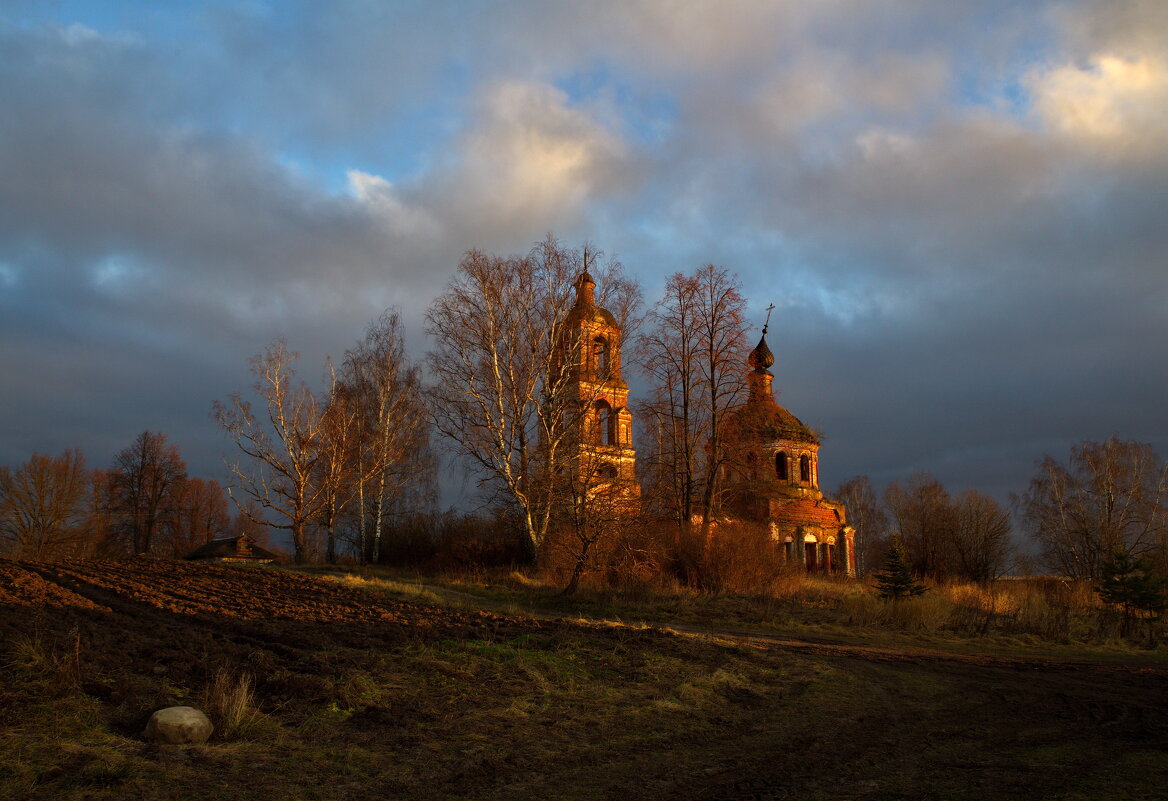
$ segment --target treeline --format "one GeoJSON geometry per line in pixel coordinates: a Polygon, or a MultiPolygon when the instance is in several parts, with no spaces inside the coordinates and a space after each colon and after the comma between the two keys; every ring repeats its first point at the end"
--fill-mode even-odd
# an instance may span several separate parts
{"type": "Polygon", "coordinates": [[[1144,564],[1147,569],[1168,576],[1168,466],[1149,444],[1112,438],[1102,442],[1084,441],[1073,446],[1066,462],[1044,454],[1026,491],[1011,496],[1011,511],[972,489],[954,497],[934,478],[923,472],[904,482],[892,482],[878,498],[865,475],[841,484],[836,494],[847,504],[849,521],[859,530],[861,564],[866,571],[878,568],[892,537],[900,539],[914,574],[935,579],[987,581],[1010,571],[1021,573],[1046,572],[1097,583],[1117,557],[1144,564]],[[1012,514],[1024,539],[1021,543],[1012,538],[1012,514]]]}
{"type": "Polygon", "coordinates": [[[235,510],[218,481],[189,476],[178,448],[168,442],[164,434],[144,430],[129,446],[117,454],[110,468],[89,468],[80,449],[67,450],[56,456],[33,454],[27,462],[14,468],[0,466],[0,553],[7,556],[44,560],[93,557],[112,558],[146,554],[163,557],[182,557],[213,538],[248,533],[261,542],[266,540],[266,531],[235,510]]]}
{"type": "Polygon", "coordinates": [[[927,473],[918,473],[905,482],[891,482],[878,497],[866,476],[858,476],[843,483],[836,491],[836,497],[845,503],[848,521],[857,531],[858,572],[867,573],[879,568],[894,537],[901,542],[913,574],[939,580],[965,580],[983,582],[999,577],[1014,566],[1015,556],[1010,513],[992,498],[972,489],[954,496],[938,481],[927,473]]]}

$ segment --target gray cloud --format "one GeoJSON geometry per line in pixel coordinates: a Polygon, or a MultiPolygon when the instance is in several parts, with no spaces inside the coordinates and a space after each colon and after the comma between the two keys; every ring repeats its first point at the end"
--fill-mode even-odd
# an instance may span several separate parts
{"type": "Polygon", "coordinates": [[[247,386],[246,358],[280,332],[304,353],[302,375],[315,381],[326,353],[340,354],[385,305],[402,305],[417,356],[423,311],[468,248],[520,252],[550,229],[572,243],[587,239],[622,258],[652,296],[668,273],[714,261],[739,272],[754,306],[780,305],[771,331],[784,403],[828,436],[822,465],[825,484],[864,472],[883,482],[929,468],[955,489],[1020,490],[1044,450],[1063,456],[1072,441],[1116,434],[1168,447],[1168,432],[1156,401],[1168,391],[1164,204],[1168,194],[1166,14],[1153,3],[980,3],[942,8],[929,3],[515,4],[480,6],[301,4],[239,11],[227,4],[180,16],[6,21],[0,35],[0,369],[5,377],[0,464],[78,444],[99,464],[145,427],[169,433],[199,472],[217,475],[222,442],[206,417],[212,400],[247,386]]]}

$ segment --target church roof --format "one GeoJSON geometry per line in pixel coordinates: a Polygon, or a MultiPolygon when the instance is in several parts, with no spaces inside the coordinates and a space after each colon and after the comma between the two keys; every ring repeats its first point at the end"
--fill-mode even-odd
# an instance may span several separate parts
{"type": "Polygon", "coordinates": [[[750,389],[748,401],[732,413],[731,425],[739,436],[746,439],[767,441],[780,440],[793,440],[798,442],[819,443],[819,436],[789,411],[775,402],[771,387],[772,375],[768,370],[776,361],[766,342],[766,330],[765,325],[759,341],[748,357],[748,364],[751,369],[746,379],[750,389]]]}
{"type": "Polygon", "coordinates": [[[594,306],[585,306],[577,305],[570,310],[568,317],[569,321],[575,322],[582,318],[601,323],[615,328],[618,325],[616,319],[608,310],[594,306]]]}
{"type": "Polygon", "coordinates": [[[819,435],[784,407],[779,405],[773,399],[769,402],[751,402],[731,412],[731,426],[739,435],[750,439],[766,441],[777,440],[791,440],[799,442],[819,443],[819,435]]]}
{"type": "Polygon", "coordinates": [[[772,517],[781,522],[794,525],[817,525],[838,526],[842,524],[837,510],[817,504],[814,500],[802,498],[780,506],[772,512],[772,517]]]}

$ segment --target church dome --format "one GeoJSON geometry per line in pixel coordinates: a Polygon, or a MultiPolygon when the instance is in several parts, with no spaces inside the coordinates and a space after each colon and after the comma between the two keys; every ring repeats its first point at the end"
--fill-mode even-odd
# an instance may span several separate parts
{"type": "Polygon", "coordinates": [[[749,366],[756,372],[763,372],[770,368],[775,362],[775,357],[765,342],[765,332],[760,339],[758,344],[750,353],[748,359],[749,366]]]}
{"type": "Polygon", "coordinates": [[[775,403],[763,404],[754,403],[743,406],[733,413],[733,424],[739,435],[755,441],[770,441],[783,440],[806,443],[818,444],[819,438],[816,432],[806,425],[787,409],[775,403]]]}

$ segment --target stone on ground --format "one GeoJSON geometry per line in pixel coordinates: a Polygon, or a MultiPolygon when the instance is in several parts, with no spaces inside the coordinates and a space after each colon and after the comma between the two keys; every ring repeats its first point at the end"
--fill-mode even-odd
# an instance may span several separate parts
{"type": "Polygon", "coordinates": [[[144,731],[145,739],[152,742],[168,744],[199,744],[207,741],[213,730],[212,724],[203,712],[188,706],[178,706],[161,709],[153,713],[144,731]]]}

